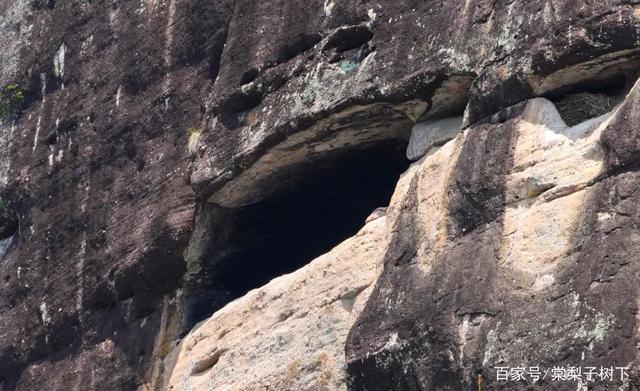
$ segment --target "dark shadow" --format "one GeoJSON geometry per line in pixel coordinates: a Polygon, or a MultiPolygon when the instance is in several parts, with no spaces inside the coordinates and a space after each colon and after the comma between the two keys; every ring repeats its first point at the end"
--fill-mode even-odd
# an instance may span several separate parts
{"type": "Polygon", "coordinates": [[[623,100],[630,87],[630,79],[634,79],[629,75],[620,75],[612,79],[597,81],[591,81],[563,88],[555,91],[546,96],[549,99],[555,104],[558,111],[565,122],[569,126],[574,126],[590,119],[598,117],[609,112],[619,103],[623,100]]]}
{"type": "Polygon", "coordinates": [[[264,285],[274,278],[298,269],[358,232],[371,212],[377,208],[387,206],[399,177],[408,168],[409,162],[405,159],[406,142],[398,140],[388,140],[363,149],[353,148],[330,152],[324,157],[291,169],[288,173],[290,187],[282,188],[268,198],[256,204],[234,209],[214,207],[210,233],[213,238],[205,255],[200,261],[202,267],[195,294],[187,305],[189,318],[187,328],[210,315],[228,302],[245,294],[250,290],[264,285]]]}

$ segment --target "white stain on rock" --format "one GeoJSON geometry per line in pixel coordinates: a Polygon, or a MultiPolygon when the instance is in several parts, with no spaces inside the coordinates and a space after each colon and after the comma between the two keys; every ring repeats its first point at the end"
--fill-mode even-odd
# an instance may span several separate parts
{"type": "Polygon", "coordinates": [[[174,35],[174,30],[176,10],[176,0],[170,0],[168,16],[167,20],[167,24],[165,28],[165,39],[164,58],[165,64],[168,68],[172,62],[171,50],[172,50],[174,35]]]}
{"type": "Polygon", "coordinates": [[[59,47],[55,54],[54,59],[54,72],[57,77],[63,77],[64,75],[65,66],[66,46],[63,42],[59,47]]]}
{"type": "Polygon", "coordinates": [[[42,322],[44,326],[46,326],[50,323],[51,319],[50,315],[49,315],[47,307],[46,302],[42,302],[39,307],[42,322]]]}
{"type": "Polygon", "coordinates": [[[10,153],[10,147],[13,140],[13,136],[15,131],[15,123],[0,123],[0,188],[6,186],[8,182],[9,172],[11,164],[10,153]]]}
{"type": "Polygon", "coordinates": [[[325,16],[330,16],[335,6],[335,4],[334,0],[325,0],[324,4],[324,8],[325,16]]]}
{"type": "Polygon", "coordinates": [[[384,350],[394,352],[392,351],[397,351],[401,349],[403,345],[399,342],[399,338],[397,333],[392,333],[384,347],[384,350]]]}
{"type": "Polygon", "coordinates": [[[116,107],[119,107],[121,101],[122,93],[123,88],[121,84],[118,88],[116,93],[115,104],[116,107]]]}
{"type": "Polygon", "coordinates": [[[40,76],[41,83],[41,87],[42,103],[41,101],[37,122],[36,127],[36,131],[34,137],[32,152],[36,153],[35,152],[37,145],[41,128],[42,122],[42,118],[46,101],[46,95],[47,81],[45,73],[41,73],[40,76]]]}
{"type": "Polygon", "coordinates": [[[371,24],[375,22],[377,16],[376,12],[372,9],[369,9],[367,15],[368,13],[369,20],[369,24],[371,24]]]}
{"type": "MultiPolygon", "coordinates": [[[[62,79],[65,74],[65,59],[67,48],[64,41],[59,47],[54,57],[54,73],[58,78],[62,79]]],[[[64,83],[63,81],[60,88],[64,89],[64,83]]]]}

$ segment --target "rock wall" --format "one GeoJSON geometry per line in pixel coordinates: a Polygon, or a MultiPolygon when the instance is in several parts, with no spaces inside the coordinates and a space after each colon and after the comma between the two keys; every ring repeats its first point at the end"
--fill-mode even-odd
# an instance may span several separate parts
{"type": "MultiPolygon", "coordinates": [[[[433,155],[426,158],[411,184],[413,196],[402,201],[407,214],[395,223],[394,235],[383,259],[385,267],[356,325],[352,329],[346,346],[350,389],[466,389],[476,387],[479,376],[488,389],[514,389],[519,383],[496,382],[496,367],[511,366],[550,368],[563,365],[590,367],[630,367],[632,376],[623,382],[599,383],[588,387],[621,387],[629,390],[638,380],[637,276],[637,237],[633,222],[633,193],[628,186],[634,179],[633,171],[615,169],[610,163],[615,153],[606,147],[612,132],[617,132],[627,110],[637,103],[640,84],[615,111],[573,127],[566,126],[551,102],[538,98],[513,108],[508,118],[473,126],[433,155]],[[488,164],[476,164],[482,156],[488,164]],[[389,339],[397,343],[389,348],[389,339]]],[[[533,384],[534,389],[582,389],[583,384],[552,381],[550,376],[533,384]]]]}
{"type": "MultiPolygon", "coordinates": [[[[19,116],[0,125],[0,198],[19,223],[0,247],[0,390],[149,389],[200,387],[307,389],[461,389],[476,384],[480,373],[491,389],[500,389],[492,371],[500,363],[548,366],[560,362],[636,367],[623,387],[637,386],[638,302],[636,175],[640,150],[637,142],[638,86],[629,92],[640,68],[640,2],[625,0],[587,1],[559,0],[362,1],[146,0],[131,2],[8,0],[0,4],[0,84],[18,84],[26,94],[19,116]],[[218,276],[209,245],[226,234],[214,224],[206,203],[231,210],[258,204],[314,173],[315,165],[386,143],[406,143],[416,123],[462,116],[462,133],[438,139],[429,155],[414,163],[400,181],[386,217],[369,222],[359,234],[297,272],[274,281],[212,314],[230,299],[212,294],[211,318],[191,329],[192,297],[218,276]],[[627,96],[608,114],[568,127],[552,103],[569,93],[594,92],[627,96]],[[294,338],[274,347],[283,360],[267,362],[265,346],[287,332],[310,338],[309,347],[294,338]],[[340,292],[368,286],[355,297],[340,292]],[[246,375],[229,374],[234,366],[246,375]],[[229,327],[228,337],[216,332],[229,327]]],[[[570,386],[539,382],[537,389],[570,386]]]]}
{"type": "MultiPolygon", "coordinates": [[[[176,350],[169,389],[294,389],[298,390],[339,389],[470,389],[476,386],[479,374],[489,389],[513,389],[513,384],[495,382],[496,368],[509,363],[547,368],[566,362],[587,366],[637,366],[638,329],[636,324],[638,271],[632,260],[636,257],[637,235],[620,220],[633,219],[633,192],[627,187],[633,173],[612,171],[610,151],[605,147],[609,133],[639,97],[640,85],[613,111],[569,128],[551,101],[537,97],[512,108],[507,118],[498,116],[484,124],[471,126],[451,142],[414,164],[400,180],[386,216],[369,222],[362,232],[295,273],[279,278],[225,307],[191,333],[176,350]],[[344,297],[353,300],[350,291],[358,291],[356,306],[344,307],[344,297]],[[491,164],[478,166],[474,157],[484,156],[491,164]],[[352,328],[348,338],[340,330],[352,328]],[[347,317],[336,316],[336,308],[347,317]]],[[[559,384],[549,378],[536,384],[537,389],[556,389],[559,384]]],[[[634,369],[626,383],[617,384],[625,389],[638,379],[634,369]]]]}
{"type": "Polygon", "coordinates": [[[2,199],[19,217],[20,229],[0,264],[0,388],[4,390],[21,389],[133,389],[143,383],[160,323],[165,294],[173,295],[185,270],[182,252],[189,240],[195,208],[195,196],[189,185],[189,158],[185,151],[188,126],[199,126],[202,99],[206,96],[215,39],[208,34],[226,29],[223,3],[218,3],[216,17],[204,11],[200,2],[183,3],[178,10],[174,3],[144,2],[122,4],[118,2],[32,1],[4,1],[0,7],[2,31],[2,83],[17,83],[26,93],[22,113],[14,124],[3,125],[0,150],[9,152],[1,156],[2,199]],[[192,54],[181,39],[198,42],[192,54]]]}

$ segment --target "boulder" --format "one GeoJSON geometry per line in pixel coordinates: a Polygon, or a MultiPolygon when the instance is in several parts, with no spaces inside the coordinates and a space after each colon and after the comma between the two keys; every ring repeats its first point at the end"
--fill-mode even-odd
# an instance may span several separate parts
{"type": "Polygon", "coordinates": [[[456,137],[461,130],[463,120],[463,116],[438,120],[426,121],[413,126],[409,143],[407,150],[407,159],[414,161],[419,159],[433,149],[440,146],[456,137]]]}

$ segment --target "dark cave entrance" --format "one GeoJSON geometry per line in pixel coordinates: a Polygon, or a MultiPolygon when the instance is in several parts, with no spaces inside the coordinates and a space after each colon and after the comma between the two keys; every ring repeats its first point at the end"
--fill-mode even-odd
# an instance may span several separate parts
{"type": "Polygon", "coordinates": [[[365,223],[366,218],[377,208],[387,206],[400,176],[411,164],[405,157],[407,142],[399,139],[391,139],[370,145],[330,152],[328,156],[306,163],[287,172],[287,184],[265,199],[255,204],[237,208],[224,208],[211,204],[207,205],[211,212],[210,223],[211,240],[200,262],[202,266],[189,299],[185,331],[232,300],[242,296],[250,290],[264,285],[274,278],[295,271],[356,233],[365,223]]]}

